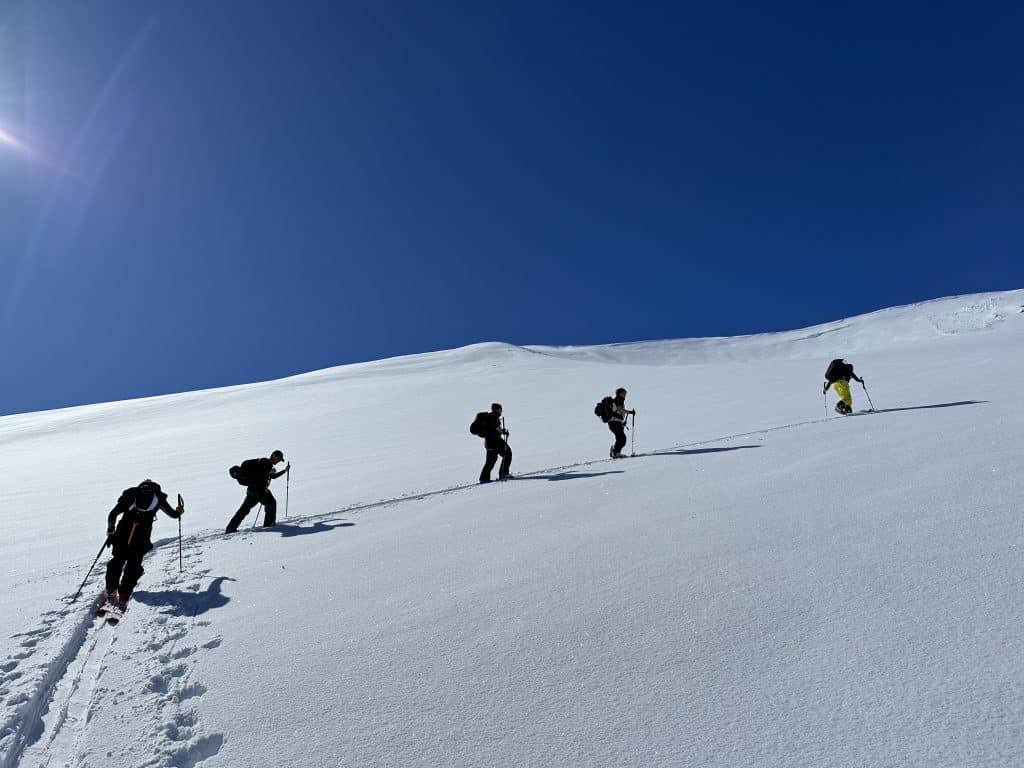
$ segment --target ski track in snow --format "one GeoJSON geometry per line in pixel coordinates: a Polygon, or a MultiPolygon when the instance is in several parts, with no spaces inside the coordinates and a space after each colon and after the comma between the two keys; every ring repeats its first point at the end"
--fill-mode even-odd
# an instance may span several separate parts
{"type": "Polygon", "coordinates": [[[119,626],[110,626],[94,615],[99,600],[79,602],[45,614],[42,626],[19,635],[25,650],[0,663],[3,679],[0,689],[9,713],[0,731],[0,743],[5,749],[0,768],[59,765],[80,768],[107,765],[115,753],[95,754],[86,749],[95,714],[100,710],[115,711],[115,728],[122,735],[145,729],[116,754],[139,768],[192,768],[220,751],[226,735],[202,731],[197,702],[207,688],[192,676],[195,659],[220,647],[220,639],[215,636],[192,645],[192,631],[207,627],[210,623],[196,618],[203,601],[202,585],[209,572],[201,569],[201,552],[194,541],[183,545],[185,586],[177,569],[177,549],[167,551],[153,590],[180,597],[161,604],[160,608],[134,603],[119,626]],[[21,668],[37,645],[55,636],[71,620],[73,628],[52,660],[22,686],[21,668]],[[118,709],[119,698],[131,700],[141,692],[144,704],[118,709]],[[106,679],[116,672],[118,680],[108,684],[106,679]]]}
{"type": "MultiPolygon", "coordinates": [[[[219,752],[227,737],[222,733],[203,733],[196,701],[207,689],[191,677],[195,656],[218,649],[220,641],[215,637],[198,645],[188,645],[191,630],[209,626],[187,610],[186,600],[157,600],[163,611],[135,602],[120,625],[112,628],[94,616],[97,601],[82,602],[44,613],[41,626],[15,636],[23,649],[0,663],[0,694],[9,713],[0,729],[0,747],[5,749],[0,768],[59,765],[81,768],[104,765],[114,754],[98,755],[85,751],[86,737],[95,711],[118,702],[120,687],[106,686],[103,681],[110,667],[131,668],[131,683],[144,693],[146,705],[118,716],[127,731],[134,720],[146,722],[145,738],[133,740],[117,754],[122,758],[130,751],[131,764],[146,768],[192,768],[219,752]],[[41,642],[52,638],[73,618],[74,627],[53,659],[21,686],[21,667],[41,642]],[[133,638],[139,647],[118,653],[119,646],[130,645],[133,638]]],[[[832,414],[823,417],[635,453],[635,458],[648,458],[713,444],[751,438],[847,418],[832,414]]],[[[448,495],[480,487],[474,482],[371,502],[354,504],[334,511],[289,518],[290,522],[309,521],[340,514],[351,514],[448,495]]],[[[183,539],[184,575],[191,580],[184,589],[195,597],[197,610],[202,607],[202,582],[211,571],[201,569],[202,543],[224,537],[219,531],[192,535],[183,539]]],[[[154,585],[156,593],[184,594],[172,591],[182,583],[177,568],[176,536],[156,541],[157,553],[165,558],[162,581],[154,585]]],[[[614,462],[610,457],[572,463],[525,472],[517,477],[536,477],[614,462]]],[[[886,413],[886,409],[855,414],[886,413]]],[[[143,581],[139,595],[148,594],[143,581]]],[[[249,529],[244,528],[233,536],[244,535],[249,529]]]]}

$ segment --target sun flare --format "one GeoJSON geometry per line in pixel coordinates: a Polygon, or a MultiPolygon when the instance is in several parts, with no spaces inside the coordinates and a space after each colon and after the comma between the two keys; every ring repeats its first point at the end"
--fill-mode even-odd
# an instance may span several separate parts
{"type": "Polygon", "coordinates": [[[9,132],[0,127],[0,145],[5,145],[25,154],[30,155],[34,154],[30,146],[25,143],[9,132]]]}

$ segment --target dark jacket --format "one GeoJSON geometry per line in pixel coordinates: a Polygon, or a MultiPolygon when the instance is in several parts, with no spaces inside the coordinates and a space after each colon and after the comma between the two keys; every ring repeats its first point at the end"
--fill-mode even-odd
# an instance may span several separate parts
{"type": "Polygon", "coordinates": [[[108,515],[108,530],[113,530],[118,515],[124,515],[124,520],[136,523],[147,528],[151,528],[154,522],[158,511],[162,510],[169,516],[176,519],[180,514],[167,502],[167,496],[156,483],[143,483],[138,486],[124,490],[115,506],[108,515]]]}
{"type": "Polygon", "coordinates": [[[629,412],[625,407],[625,400],[621,397],[614,397],[612,401],[612,414],[609,422],[625,422],[629,412]]]}
{"type": "Polygon", "coordinates": [[[837,381],[844,381],[849,382],[851,378],[860,382],[861,380],[854,371],[853,365],[842,359],[835,359],[830,364],[825,373],[825,378],[829,386],[837,381]]]}
{"type": "Polygon", "coordinates": [[[502,427],[501,416],[492,411],[487,413],[484,419],[485,429],[485,436],[496,434],[500,436],[502,433],[502,427]]]}

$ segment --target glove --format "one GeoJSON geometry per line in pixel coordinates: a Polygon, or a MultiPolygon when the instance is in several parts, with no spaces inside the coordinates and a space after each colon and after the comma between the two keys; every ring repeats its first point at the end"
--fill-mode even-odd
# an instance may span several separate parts
{"type": "Polygon", "coordinates": [[[823,394],[826,394],[828,390],[829,385],[826,381],[823,387],[823,394]]]}
{"type": "Polygon", "coordinates": [[[113,543],[114,529],[113,527],[108,527],[106,533],[106,538],[105,547],[111,547],[113,543]]]}

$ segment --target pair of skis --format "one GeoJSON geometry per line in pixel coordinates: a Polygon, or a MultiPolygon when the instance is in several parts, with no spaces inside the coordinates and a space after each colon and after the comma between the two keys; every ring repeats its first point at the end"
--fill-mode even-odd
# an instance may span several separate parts
{"type": "Polygon", "coordinates": [[[104,601],[96,609],[97,616],[103,618],[108,625],[115,626],[122,620],[127,609],[127,605],[115,600],[105,593],[102,593],[101,598],[105,597],[104,601]]]}

